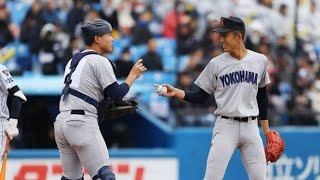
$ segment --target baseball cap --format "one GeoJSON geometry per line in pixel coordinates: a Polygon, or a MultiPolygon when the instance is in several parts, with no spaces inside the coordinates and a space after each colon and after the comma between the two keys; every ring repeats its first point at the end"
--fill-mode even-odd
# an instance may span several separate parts
{"type": "Polygon", "coordinates": [[[217,32],[222,33],[233,31],[238,31],[245,32],[245,25],[242,19],[238,17],[230,16],[229,18],[225,17],[221,17],[220,21],[219,26],[213,29],[213,31],[217,32]]]}

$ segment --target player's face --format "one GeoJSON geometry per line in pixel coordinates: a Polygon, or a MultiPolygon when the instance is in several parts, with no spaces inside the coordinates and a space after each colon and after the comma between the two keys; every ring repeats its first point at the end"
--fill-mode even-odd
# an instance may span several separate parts
{"type": "Polygon", "coordinates": [[[240,44],[238,33],[236,33],[232,31],[231,32],[221,33],[220,32],[220,37],[219,39],[222,46],[224,50],[224,52],[229,52],[233,50],[233,49],[237,49],[237,48],[240,44]]]}
{"type": "Polygon", "coordinates": [[[107,33],[99,37],[101,38],[100,43],[101,41],[100,45],[100,49],[104,52],[102,53],[108,53],[112,52],[113,47],[112,49],[113,38],[111,33],[107,33]]]}

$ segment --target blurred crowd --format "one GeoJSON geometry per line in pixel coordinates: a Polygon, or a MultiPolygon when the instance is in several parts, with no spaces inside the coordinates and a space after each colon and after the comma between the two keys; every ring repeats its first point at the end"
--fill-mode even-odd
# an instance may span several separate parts
{"type": "MultiPolygon", "coordinates": [[[[211,31],[219,22],[221,16],[238,16],[244,19],[247,26],[246,37],[245,41],[247,48],[266,55],[269,60],[269,72],[272,82],[268,87],[269,95],[269,111],[270,125],[318,125],[320,121],[320,77],[319,64],[320,42],[320,0],[156,0],[0,0],[0,57],[2,62],[8,63],[9,68],[14,75],[21,75],[27,72],[39,72],[45,75],[55,75],[62,74],[64,66],[74,53],[83,49],[84,45],[82,41],[80,28],[83,23],[100,17],[110,22],[114,29],[113,34],[115,41],[128,42],[120,48],[115,45],[114,49],[121,52],[112,59],[117,64],[118,78],[126,77],[134,62],[131,48],[143,46],[147,49],[139,58],[143,58],[148,71],[159,71],[165,73],[176,73],[176,86],[188,90],[192,90],[196,88],[193,83],[195,79],[210,60],[223,52],[219,42],[219,35],[211,31]],[[157,39],[169,39],[174,40],[174,53],[168,56],[175,56],[176,66],[168,70],[165,66],[167,57],[157,50],[157,39]],[[18,55],[14,58],[7,58],[9,44],[18,44],[27,47],[28,55],[18,55]]],[[[170,99],[169,105],[173,111],[173,115],[176,119],[175,126],[200,126],[213,124],[214,120],[215,101],[212,96],[205,105],[194,105],[170,99]]],[[[169,116],[161,117],[166,120],[169,116]]]]}

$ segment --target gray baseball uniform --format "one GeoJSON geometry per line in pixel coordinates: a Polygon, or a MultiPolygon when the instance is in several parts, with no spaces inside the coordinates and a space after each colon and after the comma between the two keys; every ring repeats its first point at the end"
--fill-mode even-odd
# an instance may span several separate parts
{"type": "Polygon", "coordinates": [[[0,64],[0,108],[0,146],[1,144],[0,151],[0,157],[4,156],[3,155],[6,140],[5,129],[6,124],[9,117],[9,112],[7,104],[8,93],[9,95],[8,89],[10,89],[15,86],[16,86],[16,84],[13,79],[8,70],[6,67],[0,64]]]}
{"type": "MultiPolygon", "coordinates": [[[[82,165],[88,170],[90,176],[93,177],[102,166],[109,165],[109,157],[107,147],[100,131],[98,124],[96,107],[86,102],[79,98],[69,94],[65,101],[61,96],[60,105],[60,112],[57,117],[54,125],[56,141],[59,148],[61,159],[65,177],[69,179],[80,179],[82,176],[82,165]],[[84,110],[85,114],[72,114],[72,110],[84,110]]],[[[74,89],[98,101],[103,100],[103,90],[109,85],[117,81],[111,64],[105,57],[95,54],[89,54],[82,58],[72,76],[72,83],[70,84],[70,88],[74,89]]],[[[71,62],[70,60],[65,69],[65,77],[70,71],[70,66],[71,62]]]]}
{"type": "Polygon", "coordinates": [[[247,54],[240,60],[235,59],[227,53],[225,53],[211,60],[194,83],[209,94],[214,94],[217,104],[217,109],[215,112],[217,118],[215,123],[211,145],[207,161],[206,173],[204,179],[207,180],[218,180],[223,178],[229,161],[235,149],[239,148],[241,153],[241,157],[250,179],[262,180],[266,178],[266,162],[263,144],[259,132],[257,120],[256,116],[258,116],[259,112],[256,96],[259,87],[263,87],[270,82],[267,70],[267,59],[264,55],[248,50],[247,54]],[[232,117],[248,117],[248,122],[235,121],[232,117]]]}

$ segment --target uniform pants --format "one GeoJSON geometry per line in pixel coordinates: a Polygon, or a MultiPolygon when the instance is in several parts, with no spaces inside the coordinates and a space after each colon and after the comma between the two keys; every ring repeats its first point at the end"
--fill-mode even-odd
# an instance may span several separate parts
{"type": "Polygon", "coordinates": [[[98,171],[101,167],[109,165],[109,156],[106,144],[101,133],[98,125],[97,116],[93,115],[85,115],[71,114],[70,111],[63,111],[58,115],[54,124],[55,134],[55,139],[58,146],[63,170],[63,174],[66,178],[71,179],[79,179],[83,176],[82,166],[86,169],[91,177],[97,174],[98,171]]]}
{"type": "Polygon", "coordinates": [[[242,162],[248,174],[249,180],[266,180],[267,168],[266,161],[263,143],[259,131],[258,125],[256,119],[252,120],[251,119],[247,122],[242,122],[236,121],[232,119],[225,119],[218,116],[214,127],[213,134],[210,151],[209,152],[204,180],[222,180],[224,176],[227,166],[236,148],[239,148],[242,162]]]}

